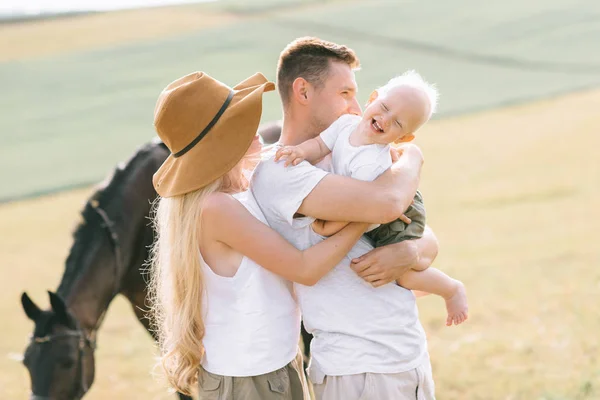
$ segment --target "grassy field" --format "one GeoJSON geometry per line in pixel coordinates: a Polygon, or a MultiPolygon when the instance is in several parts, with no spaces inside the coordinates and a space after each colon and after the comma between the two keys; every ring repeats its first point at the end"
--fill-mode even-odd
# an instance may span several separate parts
{"type": "MultiPolygon", "coordinates": [[[[600,234],[598,230],[600,195],[600,114],[600,76],[594,69],[600,58],[593,45],[600,36],[600,3],[564,0],[505,1],[492,6],[472,0],[449,1],[428,8],[424,2],[263,0],[251,2],[234,0],[201,5],[112,13],[0,26],[0,107],[4,110],[0,119],[0,177],[0,199],[100,178],[119,160],[153,135],[150,116],[158,91],[171,79],[192,69],[207,70],[230,84],[259,69],[272,78],[278,53],[289,39],[311,33],[352,45],[363,60],[363,69],[358,75],[361,99],[392,75],[407,68],[416,68],[439,84],[443,117],[426,125],[417,139],[427,157],[422,182],[430,223],[441,241],[441,253],[435,265],[467,284],[471,304],[471,319],[461,327],[445,328],[443,303],[435,298],[419,299],[420,316],[427,332],[439,400],[569,400],[600,399],[600,269],[600,234]],[[501,63],[518,59],[514,66],[501,63]],[[588,87],[571,94],[557,94],[588,87]]],[[[33,327],[20,308],[19,294],[26,289],[38,304],[48,305],[45,290],[57,288],[80,209],[92,189],[86,188],[0,205],[0,273],[0,313],[5,321],[0,339],[0,400],[25,398],[29,390],[27,371],[18,361],[33,327]]],[[[170,399],[160,378],[152,376],[154,350],[152,341],[135,319],[129,305],[120,298],[113,303],[98,338],[96,379],[88,399],[170,399]]],[[[266,98],[265,120],[280,116],[276,95],[266,98]]]]}
{"type": "MultiPolygon", "coordinates": [[[[600,329],[600,279],[597,223],[600,219],[600,164],[598,160],[600,91],[596,90],[526,105],[433,122],[424,128],[418,140],[427,158],[421,185],[428,205],[429,221],[441,240],[441,253],[435,265],[466,283],[471,301],[471,319],[461,327],[445,328],[443,303],[434,297],[419,300],[421,319],[427,332],[439,399],[444,400],[563,400],[600,399],[600,363],[597,333],[600,329]]],[[[0,294],[0,311],[6,321],[0,343],[0,398],[23,398],[28,391],[26,370],[11,358],[23,350],[32,326],[20,309],[18,300],[21,290],[28,290],[39,303],[47,304],[44,290],[56,288],[70,243],[70,232],[78,218],[78,210],[91,189],[86,189],[0,206],[0,217],[5,235],[0,243],[1,269],[5,277],[0,294]]],[[[161,382],[152,378],[153,345],[124,301],[116,300],[99,335],[96,380],[88,399],[124,399],[136,392],[136,398],[166,398],[161,382]]]]}
{"type": "MultiPolygon", "coordinates": [[[[370,91],[405,70],[413,68],[438,85],[441,93],[440,116],[444,117],[528,101],[600,85],[600,56],[593,45],[600,41],[600,2],[583,2],[574,6],[572,0],[503,1],[501,6],[482,6],[478,0],[455,0],[431,7],[425,2],[387,0],[351,1],[228,1],[159,9],[120,12],[0,26],[0,107],[3,113],[0,119],[0,181],[11,183],[0,188],[0,201],[45,193],[100,179],[115,163],[127,157],[141,143],[153,138],[152,113],[159,91],[175,78],[196,70],[203,70],[232,86],[257,70],[274,80],[277,56],[287,43],[299,36],[315,35],[350,45],[361,56],[363,68],[357,75],[360,102],[365,102],[370,91]],[[8,166],[20,164],[16,172],[8,166]]],[[[279,119],[281,114],[278,96],[273,93],[265,96],[264,120],[279,119]]]]}

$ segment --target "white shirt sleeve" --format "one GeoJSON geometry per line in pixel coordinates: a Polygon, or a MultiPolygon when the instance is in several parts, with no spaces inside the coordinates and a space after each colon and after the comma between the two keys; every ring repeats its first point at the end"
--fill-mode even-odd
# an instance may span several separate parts
{"type": "Polygon", "coordinates": [[[268,222],[271,218],[286,222],[293,226],[293,218],[304,200],[317,185],[329,173],[304,161],[296,166],[284,167],[284,162],[275,162],[271,158],[260,162],[252,176],[250,188],[268,222]]]}
{"type": "Polygon", "coordinates": [[[335,121],[325,130],[319,135],[327,147],[332,151],[338,138],[340,133],[344,130],[360,121],[360,117],[353,115],[349,114],[345,114],[340,117],[335,121]]]}

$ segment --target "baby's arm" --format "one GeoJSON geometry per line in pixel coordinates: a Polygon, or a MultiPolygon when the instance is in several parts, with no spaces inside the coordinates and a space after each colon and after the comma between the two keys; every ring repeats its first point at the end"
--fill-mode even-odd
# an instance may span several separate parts
{"type": "Polygon", "coordinates": [[[332,152],[336,141],[340,133],[346,129],[354,129],[355,125],[361,117],[354,115],[346,114],[341,116],[335,121],[317,137],[307,140],[300,144],[295,146],[285,146],[277,150],[274,160],[276,162],[284,158],[286,167],[290,165],[295,166],[305,160],[313,165],[321,159],[332,152]]]}
{"type": "Polygon", "coordinates": [[[305,160],[314,165],[319,160],[332,152],[330,150],[319,136],[308,140],[296,146],[285,146],[277,150],[274,161],[278,161],[284,159],[286,167],[290,165],[294,166],[305,160]]]}
{"type": "Polygon", "coordinates": [[[312,225],[314,231],[318,234],[322,236],[328,237],[334,235],[345,227],[349,222],[328,221],[320,220],[315,220],[312,225]]]}

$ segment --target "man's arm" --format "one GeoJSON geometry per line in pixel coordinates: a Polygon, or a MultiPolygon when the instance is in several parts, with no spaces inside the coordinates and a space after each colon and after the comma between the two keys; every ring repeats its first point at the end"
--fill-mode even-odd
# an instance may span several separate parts
{"type": "Polygon", "coordinates": [[[395,281],[409,269],[422,270],[429,267],[437,257],[439,245],[436,236],[430,228],[426,226],[423,236],[419,239],[409,240],[376,248],[370,252],[352,261],[351,267],[359,276],[376,287],[395,281]]]}
{"type": "Polygon", "coordinates": [[[372,182],[367,182],[332,174],[326,175],[304,199],[297,211],[302,214],[324,220],[337,221],[350,221],[374,223],[388,223],[401,216],[411,203],[418,187],[423,158],[420,148],[410,144],[402,146],[402,153],[397,162],[387,171],[372,182]]]}
{"type": "Polygon", "coordinates": [[[413,290],[413,294],[418,298],[426,296],[431,294],[431,293],[415,290],[413,290]]]}

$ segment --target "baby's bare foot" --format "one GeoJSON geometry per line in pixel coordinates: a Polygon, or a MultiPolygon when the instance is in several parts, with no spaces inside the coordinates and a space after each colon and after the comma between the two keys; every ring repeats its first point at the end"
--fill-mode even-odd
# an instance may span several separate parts
{"type": "Polygon", "coordinates": [[[447,326],[451,326],[452,324],[457,325],[465,321],[468,317],[468,304],[467,299],[466,290],[462,282],[455,280],[456,286],[454,293],[449,297],[445,299],[448,314],[446,324],[447,326]]]}

